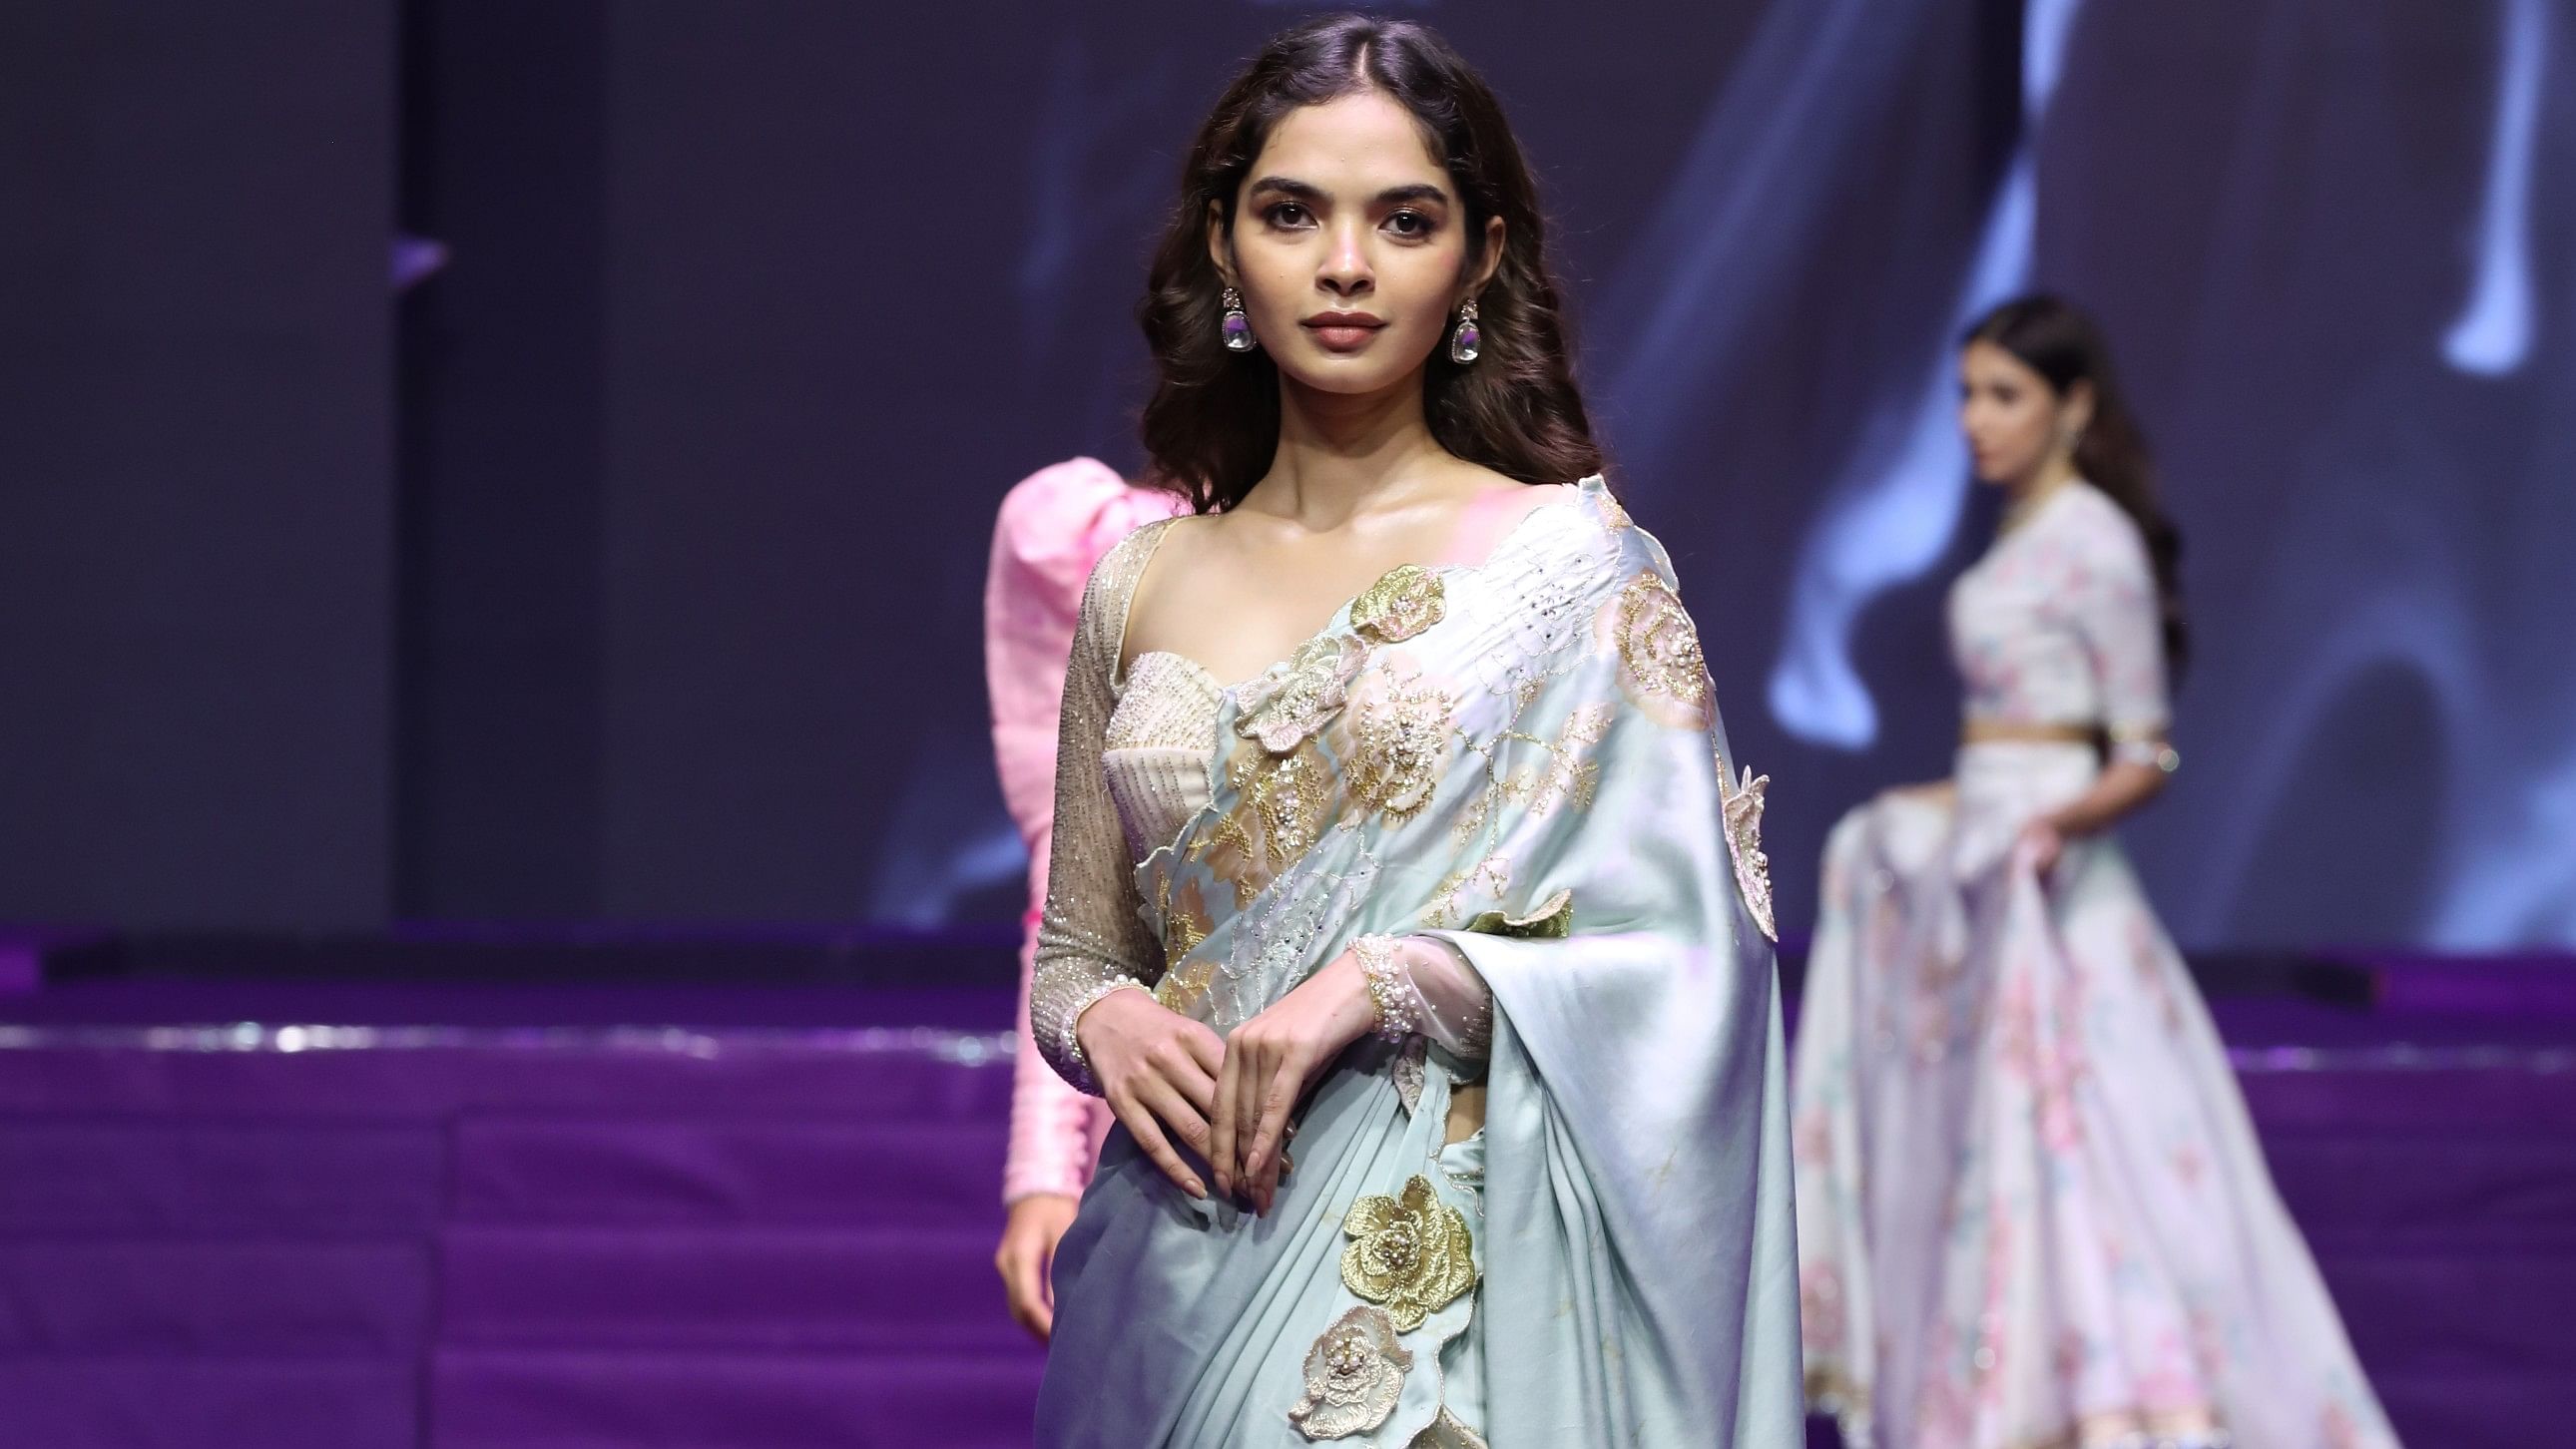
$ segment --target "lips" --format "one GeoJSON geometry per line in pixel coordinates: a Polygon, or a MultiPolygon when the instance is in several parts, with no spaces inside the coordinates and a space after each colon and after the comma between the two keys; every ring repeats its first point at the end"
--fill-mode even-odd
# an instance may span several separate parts
{"type": "Polygon", "coordinates": [[[1339,353],[1355,352],[1367,346],[1385,325],[1382,319],[1363,313],[1328,312],[1304,319],[1301,324],[1324,350],[1339,353]]]}

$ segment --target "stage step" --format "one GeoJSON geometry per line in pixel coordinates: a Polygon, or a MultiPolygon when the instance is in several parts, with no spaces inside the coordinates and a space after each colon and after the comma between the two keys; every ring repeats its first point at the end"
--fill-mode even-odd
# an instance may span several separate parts
{"type": "MultiPolygon", "coordinates": [[[[879,1026],[626,1028],[595,1022],[520,1029],[487,1023],[443,1028],[0,1026],[0,1447],[391,1449],[793,1449],[829,1445],[1025,1445],[1041,1358],[1006,1318],[990,1261],[1009,1082],[1007,1042],[993,1033],[879,1026]]],[[[2364,1357],[2413,1449],[2520,1444],[2575,1415],[2576,1335],[2544,1331],[2576,1295],[2576,1072],[2526,1048],[2479,1056],[2457,1022],[2433,1023],[2414,1048],[2349,1012],[2317,1020],[2317,1049],[2237,1037],[2247,1093],[2285,1201],[2306,1230],[2364,1357]]]]}
{"type": "Polygon", "coordinates": [[[0,1444],[16,1449],[417,1449],[422,1442],[421,1367],[417,1357],[384,1360],[213,1355],[198,1358],[70,1357],[0,1359],[0,1444]]]}
{"type": "Polygon", "coordinates": [[[1009,1319],[991,1257],[1001,1218],[996,1207],[937,1230],[526,1228],[452,1227],[442,1235],[441,1274],[444,1341],[455,1345],[798,1352],[1008,1349],[1024,1340],[1009,1319]]]}
{"type": "Polygon", "coordinates": [[[442,1349],[436,1356],[432,1393],[430,1449],[919,1449],[1026,1449],[1041,1360],[1033,1346],[1006,1350],[854,1353],[703,1353],[442,1349]]]}
{"type": "Polygon", "coordinates": [[[994,1214],[1006,1136],[1000,1120],[897,1121],[803,1120],[727,1117],[570,1117],[477,1111],[459,1120],[455,1132],[453,1218],[470,1223],[646,1225],[805,1224],[845,1227],[945,1227],[994,1214]]]}
{"type": "Polygon", "coordinates": [[[427,1245],[417,1239],[347,1243],[307,1240],[245,1241],[230,1239],[86,1240],[17,1237],[0,1243],[0,1358],[50,1354],[398,1358],[416,1355],[428,1337],[431,1270],[427,1245]]]}

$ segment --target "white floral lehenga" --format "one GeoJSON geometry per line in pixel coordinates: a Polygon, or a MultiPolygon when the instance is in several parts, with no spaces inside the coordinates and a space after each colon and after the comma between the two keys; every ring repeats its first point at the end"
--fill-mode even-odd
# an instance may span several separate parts
{"type": "MultiPolygon", "coordinates": [[[[2112,839],[2075,840],[2045,879],[2016,843],[2027,821],[2086,792],[2101,766],[2094,744],[2037,740],[1972,744],[1961,750],[1951,791],[1896,790],[1848,815],[1830,835],[1793,1073],[1807,1390],[1858,1449],[2391,1449],[2395,1442],[2297,1230],[2276,1197],[2226,1056],[2184,966],[2112,839]]],[[[1951,631],[1973,718],[2017,725],[2098,725],[2115,751],[2160,756],[2167,708],[2154,586],[2136,529],[2108,497],[2080,482],[2061,491],[1963,577],[1951,596],[1951,631]]]]}

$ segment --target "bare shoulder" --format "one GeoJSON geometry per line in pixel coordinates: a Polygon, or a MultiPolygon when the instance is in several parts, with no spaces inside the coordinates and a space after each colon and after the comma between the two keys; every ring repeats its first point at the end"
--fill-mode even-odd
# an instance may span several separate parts
{"type": "Polygon", "coordinates": [[[1183,514],[1153,526],[1159,531],[1137,563],[1134,581],[1128,595],[1125,616],[1123,661],[1131,661],[1138,653],[1155,652],[1170,633],[1170,614],[1186,600],[1203,595],[1211,580],[1223,574],[1223,558],[1233,545],[1224,514],[1183,514]]]}
{"type": "Polygon", "coordinates": [[[1455,540],[1453,561],[1468,562],[1486,557],[1537,512],[1574,497],[1578,490],[1568,484],[1529,484],[1472,464],[1473,474],[1462,480],[1451,535],[1455,540]]]}

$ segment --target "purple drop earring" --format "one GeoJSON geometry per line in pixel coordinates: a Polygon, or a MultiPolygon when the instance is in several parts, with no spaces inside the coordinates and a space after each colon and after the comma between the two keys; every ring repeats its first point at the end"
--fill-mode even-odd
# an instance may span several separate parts
{"type": "Polygon", "coordinates": [[[1473,363],[1481,354],[1481,335],[1478,323],[1478,303],[1471,299],[1464,302],[1460,308],[1459,319],[1450,342],[1448,355],[1452,362],[1462,365],[1473,363]]]}
{"type": "Polygon", "coordinates": [[[1248,353],[1258,346],[1243,308],[1241,297],[1235,288],[1228,286],[1222,290],[1221,304],[1223,309],[1220,330],[1222,343],[1227,350],[1237,353],[1248,353]]]}

